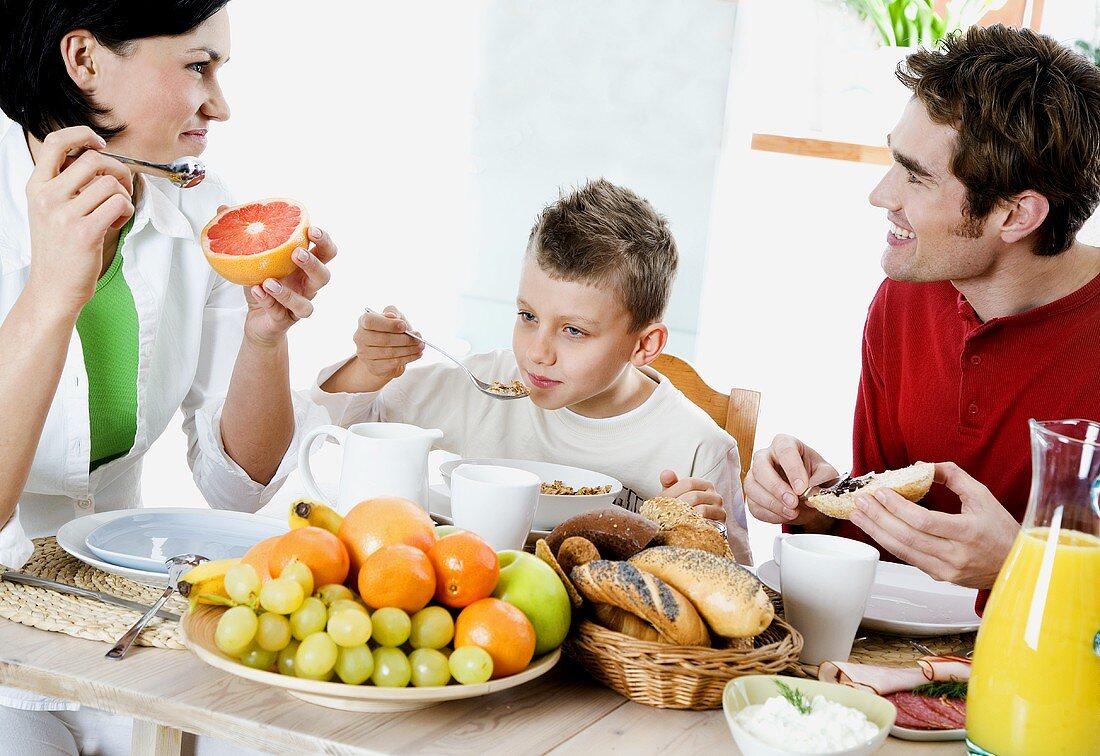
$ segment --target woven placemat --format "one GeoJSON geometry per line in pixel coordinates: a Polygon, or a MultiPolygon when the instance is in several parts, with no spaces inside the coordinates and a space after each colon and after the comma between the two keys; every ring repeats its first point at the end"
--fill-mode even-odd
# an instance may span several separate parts
{"type": "MultiPolygon", "coordinates": [[[[142,613],[95,600],[61,593],[56,591],[0,580],[0,617],[40,629],[63,633],[80,638],[103,641],[113,644],[138,620],[142,613]]],[[[71,585],[103,592],[149,605],[153,604],[163,592],[163,588],[141,584],[120,576],[109,574],[77,560],[61,548],[53,537],[34,539],[35,551],[21,571],[71,585]]],[[[184,649],[179,623],[154,617],[135,641],[137,645],[176,649],[184,649]]],[[[174,594],[165,605],[163,609],[182,615],[187,609],[187,602],[174,594]]]]}

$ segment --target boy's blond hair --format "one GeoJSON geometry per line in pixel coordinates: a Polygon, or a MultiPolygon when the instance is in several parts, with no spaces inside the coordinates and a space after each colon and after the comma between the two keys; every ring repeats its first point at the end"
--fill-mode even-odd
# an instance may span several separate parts
{"type": "Polygon", "coordinates": [[[649,202],[631,191],[600,178],[587,183],[544,208],[532,228],[526,254],[532,256],[541,269],[554,278],[617,289],[630,318],[633,330],[661,320],[668,303],[678,263],[676,246],[665,217],[658,213],[649,202]]]}

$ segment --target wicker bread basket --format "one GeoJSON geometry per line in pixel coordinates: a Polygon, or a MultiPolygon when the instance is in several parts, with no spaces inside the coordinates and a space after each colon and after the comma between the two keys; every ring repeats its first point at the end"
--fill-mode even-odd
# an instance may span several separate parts
{"type": "Polygon", "coordinates": [[[778,674],[796,665],[803,645],[802,635],[780,617],[777,606],[777,616],[766,630],[754,639],[754,648],[745,650],[687,647],[644,641],[605,628],[587,619],[581,619],[574,626],[563,647],[565,653],[582,665],[594,678],[631,700],[654,707],[699,710],[721,708],[724,685],[732,678],[752,674],[778,674]]]}

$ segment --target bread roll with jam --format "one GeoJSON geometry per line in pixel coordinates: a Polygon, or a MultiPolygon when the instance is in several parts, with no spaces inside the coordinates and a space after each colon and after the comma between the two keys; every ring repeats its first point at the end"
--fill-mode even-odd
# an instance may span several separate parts
{"type": "Polygon", "coordinates": [[[594,604],[607,604],[633,614],[653,627],[662,641],[675,645],[696,646],[710,646],[710,638],[706,625],[688,599],[660,579],[624,561],[595,560],[574,568],[569,576],[583,597],[594,604]]]}
{"type": "Polygon", "coordinates": [[[636,567],[659,578],[687,597],[715,634],[730,638],[744,638],[756,636],[767,628],[774,617],[774,608],[761,583],[753,574],[733,561],[698,549],[669,546],[657,546],[645,550],[628,560],[636,567]]]}
{"type": "Polygon", "coordinates": [[[848,476],[835,485],[805,498],[806,503],[832,518],[848,520],[852,512],[856,507],[856,499],[861,496],[869,495],[882,488],[891,488],[909,501],[917,502],[927,494],[933,482],[935,470],[934,463],[918,462],[909,467],[877,473],[873,473],[855,478],[848,476]]]}

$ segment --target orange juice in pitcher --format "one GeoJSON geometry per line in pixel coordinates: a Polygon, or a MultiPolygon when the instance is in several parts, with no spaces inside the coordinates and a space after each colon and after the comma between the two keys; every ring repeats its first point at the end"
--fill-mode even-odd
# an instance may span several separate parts
{"type": "Polygon", "coordinates": [[[1076,420],[1038,423],[1031,420],[1033,459],[1032,491],[1023,527],[996,581],[978,634],[967,700],[966,740],[970,754],[992,755],[1100,753],[1100,423],[1076,420]]]}

